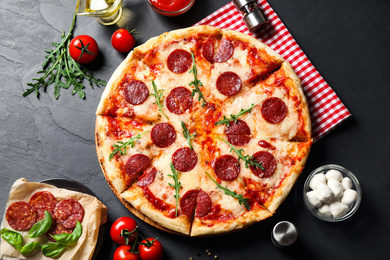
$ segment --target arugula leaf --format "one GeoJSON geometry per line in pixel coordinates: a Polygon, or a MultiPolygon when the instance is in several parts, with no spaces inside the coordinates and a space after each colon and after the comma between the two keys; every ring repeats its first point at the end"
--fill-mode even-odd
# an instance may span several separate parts
{"type": "Polygon", "coordinates": [[[126,155],[126,147],[130,145],[132,149],[134,147],[135,141],[141,138],[141,136],[145,134],[151,130],[148,130],[144,132],[136,135],[137,136],[131,137],[128,141],[124,142],[120,141],[115,144],[112,145],[112,147],[115,147],[114,151],[110,154],[109,159],[110,160],[112,159],[115,154],[119,152],[122,155],[126,155]]]}
{"type": "Polygon", "coordinates": [[[183,121],[181,121],[181,125],[183,129],[183,136],[187,139],[190,149],[193,150],[192,144],[191,143],[191,139],[193,139],[196,135],[197,133],[195,132],[194,134],[190,135],[189,131],[185,125],[183,121]]]}
{"type": "Polygon", "coordinates": [[[70,249],[65,245],[63,245],[59,243],[50,243],[43,245],[41,248],[42,254],[48,257],[55,257],[59,256],[62,252],[68,249],[70,249]]]}
{"type": "Polygon", "coordinates": [[[175,216],[177,216],[178,203],[179,199],[179,190],[181,186],[181,184],[178,180],[178,173],[174,167],[173,163],[171,161],[170,167],[173,174],[168,176],[173,178],[174,180],[174,184],[169,183],[169,186],[173,188],[175,188],[175,196],[174,194],[176,201],[175,216]]]}
{"type": "Polygon", "coordinates": [[[235,121],[233,122],[237,123],[238,118],[246,113],[250,113],[255,106],[260,103],[260,101],[256,103],[251,105],[249,108],[245,109],[241,109],[240,112],[236,115],[230,114],[230,118],[228,118],[224,115],[222,120],[219,120],[219,121],[215,123],[215,127],[216,126],[220,125],[225,124],[229,127],[229,123],[232,121],[235,121]]]}
{"type": "Polygon", "coordinates": [[[52,235],[52,237],[56,240],[58,244],[65,245],[69,245],[75,243],[80,237],[82,233],[82,226],[80,222],[78,221],[77,220],[76,226],[72,233],[71,234],[65,233],[60,234],[56,235],[52,235]]]}
{"type": "Polygon", "coordinates": [[[154,81],[152,81],[152,82],[154,93],[149,94],[155,96],[156,100],[157,101],[152,104],[157,104],[161,113],[169,120],[169,118],[164,112],[162,109],[163,105],[161,103],[162,92],[164,91],[163,89],[157,90],[157,89],[156,85],[154,81]]]}
{"type": "Polygon", "coordinates": [[[15,231],[7,229],[3,228],[5,229],[1,229],[0,234],[1,232],[1,237],[11,245],[17,250],[20,250],[22,247],[24,243],[23,238],[21,234],[15,231]]]}
{"type": "Polygon", "coordinates": [[[194,88],[192,92],[191,97],[194,97],[195,94],[198,93],[198,101],[204,100],[201,106],[204,107],[207,103],[204,97],[202,92],[200,91],[199,86],[203,86],[202,82],[198,79],[197,74],[197,70],[194,55],[192,51],[191,50],[191,55],[193,63],[193,68],[188,72],[194,74],[194,81],[190,82],[189,84],[190,86],[194,86],[194,88]]]}
{"type": "Polygon", "coordinates": [[[234,191],[229,190],[228,188],[224,187],[217,182],[206,172],[205,172],[210,179],[221,189],[223,190],[225,194],[233,197],[237,199],[238,199],[240,205],[243,204],[246,208],[246,209],[250,210],[250,207],[248,203],[246,203],[250,200],[248,198],[244,198],[242,194],[238,194],[234,191]]]}
{"type": "Polygon", "coordinates": [[[69,46],[73,33],[74,26],[76,18],[76,13],[74,15],[71,27],[68,33],[62,32],[61,37],[62,41],[60,44],[56,43],[52,43],[54,50],[50,49],[45,51],[48,55],[45,56],[45,60],[42,64],[42,70],[37,72],[38,75],[43,74],[40,78],[33,78],[31,83],[26,83],[30,88],[23,93],[23,98],[35,92],[37,98],[39,98],[39,91],[42,87],[45,93],[48,86],[54,83],[54,95],[55,99],[59,98],[61,88],[67,89],[73,86],[72,95],[78,93],[78,96],[83,99],[85,98],[84,85],[82,84],[85,79],[89,81],[92,89],[94,84],[97,86],[106,86],[107,82],[103,80],[94,78],[93,74],[72,59],[69,53],[69,46]]]}
{"type": "Polygon", "coordinates": [[[45,218],[37,222],[33,225],[29,231],[28,237],[33,238],[40,236],[45,233],[51,228],[52,224],[52,218],[49,212],[47,211],[45,211],[45,218]]]}
{"type": "Polygon", "coordinates": [[[26,256],[32,252],[36,250],[41,248],[41,247],[40,243],[32,241],[32,242],[29,243],[23,246],[20,250],[21,254],[24,256],[26,256]]]}
{"type": "Polygon", "coordinates": [[[254,156],[245,155],[241,154],[245,151],[242,149],[237,150],[232,144],[222,138],[218,136],[216,137],[218,138],[227,144],[231,147],[231,150],[229,151],[233,151],[239,156],[238,160],[242,159],[245,163],[245,167],[248,168],[249,166],[249,164],[253,166],[256,166],[263,170],[265,170],[261,163],[260,163],[254,159],[254,156]]]}

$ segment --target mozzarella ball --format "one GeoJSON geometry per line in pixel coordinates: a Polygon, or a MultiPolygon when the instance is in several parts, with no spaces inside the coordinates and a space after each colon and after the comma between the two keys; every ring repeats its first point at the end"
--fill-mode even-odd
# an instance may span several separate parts
{"type": "Polygon", "coordinates": [[[357,193],[356,191],[351,189],[346,189],[342,197],[341,202],[342,203],[348,206],[355,202],[357,198],[357,193]]]}
{"type": "Polygon", "coordinates": [[[344,216],[348,211],[348,206],[347,206],[344,204],[339,202],[335,202],[331,204],[330,205],[330,209],[332,216],[336,218],[344,216]]]}
{"type": "Polygon", "coordinates": [[[352,180],[350,178],[346,177],[342,179],[341,183],[344,189],[344,190],[351,189],[353,185],[352,180]]]}
{"type": "Polygon", "coordinates": [[[338,181],[341,181],[343,177],[342,173],[340,171],[336,170],[332,170],[334,169],[327,171],[327,173],[325,175],[327,180],[329,181],[330,179],[334,179],[338,181]]]}
{"type": "Polygon", "coordinates": [[[309,184],[309,187],[313,190],[315,190],[317,188],[318,184],[323,183],[321,184],[326,184],[326,178],[324,174],[323,173],[319,173],[319,174],[314,175],[309,184]]]}
{"type": "Polygon", "coordinates": [[[344,191],[344,189],[341,183],[337,180],[333,179],[329,179],[327,183],[328,187],[330,188],[333,193],[334,197],[336,197],[338,198],[342,196],[344,191]]]}
{"type": "Polygon", "coordinates": [[[321,206],[322,202],[318,199],[318,195],[316,190],[313,190],[306,193],[306,195],[308,200],[311,205],[317,208],[317,207],[321,206]]]}
{"type": "Polygon", "coordinates": [[[322,205],[318,208],[318,211],[322,214],[329,216],[333,215],[331,213],[330,206],[328,204],[324,204],[322,205]]]}
{"type": "Polygon", "coordinates": [[[331,190],[326,184],[320,183],[319,183],[316,190],[317,191],[317,195],[319,200],[325,203],[328,203],[333,197],[332,191],[331,190]]]}

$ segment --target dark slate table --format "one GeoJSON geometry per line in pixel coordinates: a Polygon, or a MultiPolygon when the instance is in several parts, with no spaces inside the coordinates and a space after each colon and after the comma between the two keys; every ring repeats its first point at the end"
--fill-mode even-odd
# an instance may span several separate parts
{"type": "MultiPolygon", "coordinates": [[[[212,259],[204,251],[209,250],[221,259],[388,259],[390,238],[389,233],[390,201],[389,197],[390,173],[389,154],[390,112],[388,99],[390,95],[389,67],[390,49],[390,2],[386,0],[362,1],[307,1],[269,0],[270,4],[283,21],[305,53],[349,109],[353,116],[332,132],[314,144],[307,165],[293,190],[274,216],[240,232],[215,238],[197,238],[181,237],[163,232],[138,220],[141,232],[149,237],[159,237],[165,248],[165,259],[212,259]],[[359,178],[363,191],[363,199],[358,212],[350,219],[341,223],[326,223],[317,219],[308,212],[303,203],[302,190],[306,176],[317,167],[330,163],[339,164],[351,170],[359,178]],[[270,236],[273,225],[282,220],[292,221],[300,231],[298,241],[291,248],[280,250],[271,243],[270,236]]],[[[96,157],[94,137],[95,111],[104,88],[98,87],[93,89],[87,86],[85,100],[71,95],[69,90],[62,90],[59,100],[54,99],[52,85],[38,99],[33,95],[21,97],[43,61],[44,50],[51,47],[51,42],[59,42],[61,31],[68,32],[76,1],[60,0],[27,1],[1,0],[0,5],[0,165],[0,215],[3,216],[10,187],[16,179],[23,177],[32,182],[50,178],[67,178],[76,180],[90,188],[109,209],[109,225],[119,216],[133,216],[117,199],[105,181],[96,157]]],[[[125,56],[111,48],[110,37],[118,27],[136,28],[140,33],[136,38],[136,44],[142,44],[148,39],[170,30],[190,26],[229,2],[229,0],[198,0],[190,11],[181,17],[171,18],[162,17],[148,7],[146,0],[124,0],[124,17],[117,25],[105,27],[89,17],[78,17],[74,35],[89,34],[97,40],[100,48],[99,60],[88,67],[97,77],[107,80],[125,56]]],[[[97,259],[111,259],[116,247],[107,234],[97,259]]]]}

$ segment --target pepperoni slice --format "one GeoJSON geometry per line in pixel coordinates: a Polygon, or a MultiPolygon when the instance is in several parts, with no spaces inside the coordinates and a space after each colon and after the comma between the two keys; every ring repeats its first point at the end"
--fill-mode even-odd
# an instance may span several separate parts
{"type": "Polygon", "coordinates": [[[177,170],[181,172],[186,172],[190,171],[196,166],[197,162],[197,155],[194,151],[187,147],[186,147],[176,150],[172,157],[172,161],[175,168],[177,170]]]}
{"type": "Polygon", "coordinates": [[[236,179],[240,172],[240,165],[237,159],[234,157],[230,155],[224,155],[219,157],[216,161],[214,165],[214,171],[217,176],[221,179],[226,181],[230,181],[236,179]]]}
{"type": "Polygon", "coordinates": [[[265,100],[262,105],[261,110],[262,115],[265,120],[270,123],[275,124],[282,122],[287,115],[288,109],[286,104],[280,98],[274,97],[272,97],[265,100]]]}
{"type": "Polygon", "coordinates": [[[225,62],[232,56],[234,51],[234,47],[232,43],[228,40],[224,38],[223,38],[220,44],[214,57],[214,62],[220,63],[225,62]]]}
{"type": "Polygon", "coordinates": [[[141,81],[137,80],[131,80],[130,82],[126,82],[124,85],[124,90],[123,94],[126,101],[131,104],[134,105],[138,105],[142,104],[146,100],[149,95],[149,91],[145,83],[141,81]]]}
{"type": "Polygon", "coordinates": [[[264,151],[260,151],[252,155],[255,157],[253,159],[260,163],[262,163],[261,164],[265,170],[263,170],[260,168],[256,166],[250,166],[250,168],[253,174],[254,174],[260,178],[264,178],[269,177],[273,174],[276,168],[277,164],[276,160],[274,156],[268,152],[264,151]]]}
{"type": "Polygon", "coordinates": [[[193,100],[191,95],[191,91],[184,87],[175,87],[170,93],[167,97],[166,100],[166,104],[168,109],[171,113],[178,114],[183,114],[186,110],[191,109],[193,100]]]}
{"type": "Polygon", "coordinates": [[[151,138],[153,143],[157,146],[161,148],[165,148],[171,145],[176,139],[176,133],[174,128],[171,124],[167,123],[159,123],[154,126],[151,131],[151,138]]]}
{"type": "Polygon", "coordinates": [[[174,73],[179,74],[186,72],[191,66],[192,64],[192,58],[190,53],[184,50],[180,49],[177,49],[170,53],[168,57],[167,62],[168,69],[174,73]]]}
{"type": "Polygon", "coordinates": [[[195,209],[197,196],[198,196],[199,190],[189,190],[183,195],[180,201],[180,206],[182,213],[188,216],[188,217],[192,217],[192,215],[195,209]]]}
{"type": "Polygon", "coordinates": [[[205,42],[202,46],[202,49],[201,49],[203,57],[210,63],[213,63],[214,61],[214,40],[210,39],[209,40],[205,42]]]}
{"type": "Polygon", "coordinates": [[[131,156],[130,156],[125,165],[125,170],[128,176],[131,177],[135,176],[142,173],[143,172],[150,167],[151,163],[150,158],[143,154],[135,154],[131,156]]]}
{"type": "Polygon", "coordinates": [[[200,189],[197,198],[197,205],[195,213],[195,217],[203,217],[207,215],[211,210],[212,206],[212,202],[210,196],[205,191],[201,190],[200,189]]]}
{"type": "Polygon", "coordinates": [[[54,211],[54,217],[57,223],[61,225],[63,227],[67,229],[74,229],[78,220],[81,223],[84,217],[84,209],[82,205],[75,199],[71,198],[68,199],[65,199],[59,202],[55,208],[54,211]]]}
{"type": "Polygon", "coordinates": [[[157,172],[156,168],[154,167],[152,168],[150,168],[147,170],[145,172],[139,179],[137,182],[137,185],[141,187],[146,187],[150,185],[155,179],[157,172]]]}
{"type": "Polygon", "coordinates": [[[20,231],[28,230],[36,223],[37,215],[36,211],[35,210],[29,203],[22,201],[18,201],[13,203],[8,207],[8,208],[6,212],[6,218],[9,225],[14,229],[20,231]]]}
{"type": "Polygon", "coordinates": [[[47,191],[40,191],[42,192],[37,192],[33,194],[29,201],[29,203],[36,211],[38,215],[37,221],[41,220],[41,219],[45,218],[45,216],[44,212],[47,211],[52,215],[53,215],[54,208],[56,207],[57,201],[53,194],[47,191]]]}
{"type": "Polygon", "coordinates": [[[243,146],[250,142],[251,138],[250,133],[251,135],[251,132],[249,126],[243,121],[238,119],[237,122],[233,121],[229,122],[229,126],[225,126],[224,133],[228,136],[228,140],[231,144],[239,146],[243,146]]]}
{"type": "Polygon", "coordinates": [[[230,96],[234,95],[240,91],[242,86],[242,82],[240,78],[236,73],[232,72],[223,72],[218,78],[216,82],[216,86],[219,92],[224,95],[229,96],[230,96]]]}
{"type": "Polygon", "coordinates": [[[64,233],[72,234],[70,233],[72,233],[74,229],[69,229],[65,228],[59,224],[57,223],[53,223],[54,225],[49,230],[46,234],[47,239],[53,242],[55,242],[57,241],[50,236],[51,235],[58,235],[64,233]]]}

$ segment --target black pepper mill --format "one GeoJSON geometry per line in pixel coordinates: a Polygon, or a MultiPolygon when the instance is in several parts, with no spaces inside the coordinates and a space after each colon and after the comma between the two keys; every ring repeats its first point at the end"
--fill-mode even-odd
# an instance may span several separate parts
{"type": "Polygon", "coordinates": [[[258,5],[256,0],[234,0],[233,2],[238,10],[242,13],[243,13],[244,18],[243,19],[247,26],[249,30],[253,33],[259,30],[264,24],[269,23],[268,19],[265,16],[258,5]]]}

